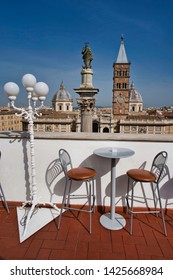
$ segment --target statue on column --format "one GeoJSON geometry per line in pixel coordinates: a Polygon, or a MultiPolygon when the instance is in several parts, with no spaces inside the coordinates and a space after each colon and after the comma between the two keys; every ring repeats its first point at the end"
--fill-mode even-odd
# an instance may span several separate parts
{"type": "Polygon", "coordinates": [[[91,50],[88,45],[88,43],[85,43],[85,46],[82,50],[82,56],[84,63],[85,66],[82,68],[92,68],[91,66],[91,62],[93,59],[93,55],[91,50]]]}
{"type": "Polygon", "coordinates": [[[84,46],[81,53],[84,64],[82,68],[81,74],[82,78],[81,84],[79,88],[73,89],[81,96],[77,100],[78,105],[80,106],[81,116],[81,132],[92,132],[92,128],[93,110],[95,103],[96,102],[94,96],[98,93],[99,89],[95,88],[94,87],[92,83],[93,71],[91,66],[91,62],[93,59],[93,55],[88,43],[85,43],[85,48],[84,46]]]}

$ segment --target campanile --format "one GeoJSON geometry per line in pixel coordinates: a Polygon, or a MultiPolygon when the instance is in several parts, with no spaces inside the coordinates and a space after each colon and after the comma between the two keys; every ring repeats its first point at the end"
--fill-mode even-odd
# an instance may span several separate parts
{"type": "Polygon", "coordinates": [[[130,62],[128,61],[124,45],[124,39],[122,36],[119,50],[117,58],[113,65],[114,70],[113,73],[113,98],[112,107],[113,115],[114,119],[122,119],[126,117],[128,115],[129,111],[129,100],[130,92],[129,88],[130,72],[130,62]]]}

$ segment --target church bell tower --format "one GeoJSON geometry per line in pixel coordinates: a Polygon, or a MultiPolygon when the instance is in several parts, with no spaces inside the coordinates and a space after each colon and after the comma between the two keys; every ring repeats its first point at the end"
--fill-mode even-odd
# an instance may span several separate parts
{"type": "Polygon", "coordinates": [[[114,70],[113,75],[113,98],[112,107],[113,115],[114,119],[125,119],[129,112],[129,106],[130,90],[129,86],[130,74],[130,62],[128,61],[124,45],[124,39],[122,36],[119,50],[116,62],[114,62],[113,66],[114,70]]]}

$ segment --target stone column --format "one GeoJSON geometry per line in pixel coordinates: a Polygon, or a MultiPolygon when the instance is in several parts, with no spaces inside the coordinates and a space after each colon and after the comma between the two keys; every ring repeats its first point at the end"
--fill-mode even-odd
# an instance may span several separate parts
{"type": "Polygon", "coordinates": [[[80,106],[81,110],[81,132],[92,132],[92,123],[93,107],[95,104],[95,99],[93,98],[81,98],[77,99],[77,104],[80,106]]]}

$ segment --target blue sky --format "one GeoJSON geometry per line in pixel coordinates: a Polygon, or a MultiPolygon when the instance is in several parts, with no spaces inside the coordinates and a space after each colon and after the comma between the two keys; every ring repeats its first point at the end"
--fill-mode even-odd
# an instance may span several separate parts
{"type": "Polygon", "coordinates": [[[81,69],[83,63],[81,53],[84,44],[88,41],[94,56],[92,67],[94,72],[93,85],[100,90],[96,98],[96,105],[107,106],[112,106],[113,62],[116,60],[120,44],[121,33],[123,34],[127,56],[131,63],[131,79],[134,83],[136,88],[142,95],[145,107],[173,105],[173,90],[172,86],[173,76],[173,0],[90,0],[86,1],[76,0],[46,0],[14,1],[10,0],[1,2],[0,17],[0,79],[1,91],[0,106],[7,105],[7,98],[3,92],[3,85],[9,81],[17,82],[20,87],[21,91],[16,104],[23,106],[27,104],[25,91],[21,83],[22,76],[27,73],[31,73],[35,75],[38,81],[43,81],[47,83],[50,89],[46,104],[51,106],[51,99],[59,87],[62,80],[66,88],[71,94],[75,104],[78,96],[73,89],[79,87],[81,83],[81,69]]]}

